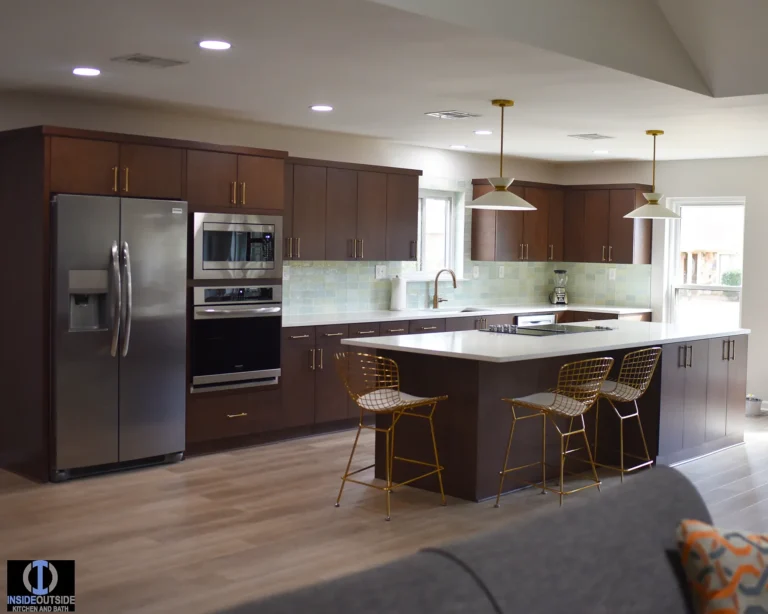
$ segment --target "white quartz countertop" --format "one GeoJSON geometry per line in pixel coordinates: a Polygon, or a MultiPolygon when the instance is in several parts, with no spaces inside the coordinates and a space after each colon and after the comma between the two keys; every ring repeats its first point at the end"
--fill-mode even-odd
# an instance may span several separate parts
{"type": "Polygon", "coordinates": [[[356,348],[397,351],[437,356],[501,363],[590,353],[613,350],[692,341],[707,338],[749,334],[750,330],[713,324],[708,326],[643,322],[615,320],[591,322],[577,324],[592,328],[603,326],[613,329],[543,337],[470,331],[407,335],[358,339],[344,339],[340,343],[356,348]]]}
{"type": "Polygon", "coordinates": [[[349,312],[334,314],[321,314],[293,315],[283,317],[283,327],[334,325],[354,323],[377,322],[390,322],[436,318],[477,317],[496,315],[551,313],[569,311],[576,311],[624,315],[651,313],[653,309],[647,308],[619,307],[584,305],[557,306],[550,304],[541,304],[537,305],[520,305],[477,307],[471,307],[474,311],[463,312],[463,307],[450,306],[437,309],[414,309],[399,311],[385,311],[349,312]]]}

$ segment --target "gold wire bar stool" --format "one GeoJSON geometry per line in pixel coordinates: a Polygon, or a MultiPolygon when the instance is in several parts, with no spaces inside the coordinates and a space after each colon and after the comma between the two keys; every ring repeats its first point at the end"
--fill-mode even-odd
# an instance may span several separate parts
{"type": "Polygon", "coordinates": [[[662,352],[662,347],[652,347],[628,353],[623,358],[619,375],[617,380],[607,380],[602,384],[598,398],[595,415],[594,461],[597,466],[608,468],[620,472],[622,482],[625,474],[653,464],[648,448],[641,421],[637,402],[646,392],[656,369],[662,352]],[[620,463],[618,467],[597,462],[600,403],[604,398],[612,408],[620,422],[620,463]],[[636,417],[645,454],[642,456],[626,453],[624,443],[624,425],[625,421],[636,417]],[[623,413],[618,409],[617,404],[634,403],[634,413],[623,413]],[[629,468],[625,468],[625,456],[642,461],[629,468]]]}
{"type": "Polygon", "coordinates": [[[499,507],[505,477],[508,473],[541,464],[542,469],[542,481],[535,486],[558,494],[562,505],[564,495],[571,494],[595,486],[600,489],[600,482],[597,473],[586,434],[584,415],[596,401],[601,387],[614,363],[613,358],[604,357],[584,360],[563,365],[559,372],[557,387],[547,392],[543,392],[516,399],[502,399],[510,405],[513,418],[503,467],[500,473],[499,487],[495,507],[499,507]],[[508,468],[508,462],[516,424],[520,420],[540,416],[542,420],[542,457],[539,461],[516,467],[508,468]],[[581,449],[569,449],[570,437],[579,434],[583,436],[593,475],[593,483],[568,491],[564,491],[564,476],[565,462],[567,454],[581,449]],[[559,488],[547,487],[546,466],[546,433],[547,419],[551,422],[560,436],[560,455],[559,488]],[[569,427],[565,432],[557,422],[557,418],[569,420],[569,427]],[[532,413],[518,418],[516,408],[528,409],[532,413]],[[573,431],[573,424],[575,419],[581,419],[581,428],[573,431]]]}
{"type": "Polygon", "coordinates": [[[357,433],[342,481],[335,506],[339,507],[345,484],[350,482],[383,490],[386,494],[386,520],[390,521],[391,513],[390,495],[394,488],[437,474],[441,497],[441,504],[446,505],[442,479],[443,468],[439,462],[433,419],[438,401],[446,400],[448,396],[432,397],[418,397],[401,392],[398,365],[393,359],[360,353],[344,352],[335,354],[337,370],[350,396],[360,409],[360,419],[357,433]],[[376,466],[373,464],[350,472],[351,466],[362,428],[385,433],[385,462],[386,486],[381,486],[358,480],[351,477],[376,466]],[[406,416],[427,420],[429,424],[435,463],[395,456],[395,428],[400,419],[406,416]],[[393,482],[393,461],[399,461],[428,467],[429,471],[400,483],[393,482]],[[389,428],[379,428],[364,424],[363,419],[366,411],[376,415],[387,414],[392,416],[389,428]]]}

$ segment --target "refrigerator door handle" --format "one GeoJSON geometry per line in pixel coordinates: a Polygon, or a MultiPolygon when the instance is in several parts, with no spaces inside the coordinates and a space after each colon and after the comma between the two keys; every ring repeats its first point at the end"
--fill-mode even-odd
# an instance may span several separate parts
{"type": "Polygon", "coordinates": [[[126,301],[124,315],[124,327],[122,357],[127,356],[129,350],[131,334],[132,312],[132,274],[129,247],[128,242],[123,242],[123,261],[125,269],[124,275],[124,279],[126,295],[126,301]]]}
{"type": "Polygon", "coordinates": [[[117,240],[112,243],[111,254],[112,273],[113,283],[113,310],[112,314],[113,318],[113,332],[110,353],[113,358],[117,356],[120,332],[120,326],[122,315],[122,289],[120,269],[120,258],[117,240]]]}

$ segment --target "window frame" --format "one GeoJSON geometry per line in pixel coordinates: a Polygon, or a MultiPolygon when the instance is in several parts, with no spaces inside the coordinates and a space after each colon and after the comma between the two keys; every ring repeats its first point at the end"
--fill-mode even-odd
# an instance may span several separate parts
{"type": "MultiPolygon", "coordinates": [[[[668,287],[667,298],[667,311],[670,323],[677,323],[677,295],[680,290],[705,290],[717,292],[734,292],[739,294],[739,319],[738,326],[741,326],[743,303],[743,276],[742,285],[734,286],[679,283],[678,271],[679,263],[681,224],[679,220],[673,220],[673,225],[669,233],[668,246],[670,255],[667,265],[668,287]]],[[[676,198],[668,198],[666,204],[673,211],[679,215],[683,206],[743,206],[746,212],[746,199],[741,197],[678,197],[676,198]]],[[[744,265],[742,252],[742,272],[744,265]]],[[[745,216],[745,229],[746,227],[746,215],[745,216]]]]}
{"type": "Polygon", "coordinates": [[[446,216],[446,239],[445,268],[456,269],[456,245],[458,240],[456,236],[457,229],[456,218],[457,205],[455,192],[421,189],[419,193],[418,213],[417,270],[418,274],[434,276],[440,269],[428,270],[423,269],[425,243],[424,239],[425,233],[425,217],[423,213],[427,198],[439,199],[448,201],[446,216]]]}

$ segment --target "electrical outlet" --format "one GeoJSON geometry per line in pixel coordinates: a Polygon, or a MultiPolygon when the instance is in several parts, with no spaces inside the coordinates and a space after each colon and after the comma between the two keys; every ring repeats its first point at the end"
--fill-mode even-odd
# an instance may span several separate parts
{"type": "Polygon", "coordinates": [[[504,277],[505,272],[504,269],[504,265],[500,265],[498,269],[498,275],[499,279],[503,279],[504,277]]]}
{"type": "Polygon", "coordinates": [[[375,270],[375,279],[379,280],[384,279],[386,278],[387,274],[387,269],[386,265],[381,264],[383,265],[376,265],[375,270]]]}
{"type": "Polygon", "coordinates": [[[479,279],[480,275],[480,270],[479,266],[475,265],[474,264],[472,271],[472,275],[473,279],[479,279]]]}
{"type": "Polygon", "coordinates": [[[609,268],[608,271],[608,280],[611,281],[615,281],[616,279],[616,268],[609,268]]]}
{"type": "Polygon", "coordinates": [[[283,274],[282,278],[285,282],[286,281],[290,280],[290,267],[288,266],[284,266],[283,269],[283,274]]]}

